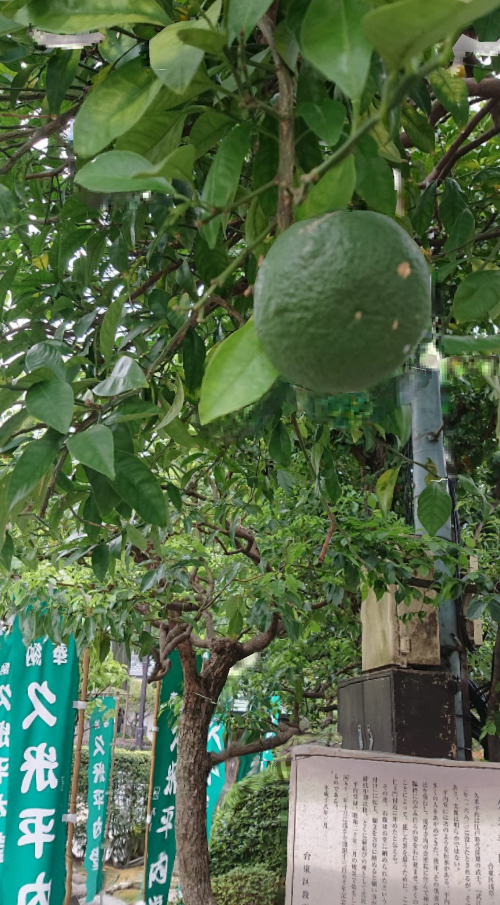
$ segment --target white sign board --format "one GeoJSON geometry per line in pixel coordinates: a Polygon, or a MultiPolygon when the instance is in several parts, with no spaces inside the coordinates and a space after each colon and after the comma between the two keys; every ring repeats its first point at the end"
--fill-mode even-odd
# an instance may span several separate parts
{"type": "MultiPolygon", "coordinates": [[[[131,651],[131,657],[129,670],[129,674],[131,677],[142,678],[144,668],[143,663],[143,659],[139,657],[137,653],[131,651]]],[[[151,675],[152,671],[154,667],[154,662],[151,657],[148,661],[148,676],[151,675]]]]}
{"type": "Polygon", "coordinates": [[[291,781],[288,850],[287,905],[500,905],[500,766],[407,758],[386,754],[346,751],[310,746],[294,748],[291,781]]]}

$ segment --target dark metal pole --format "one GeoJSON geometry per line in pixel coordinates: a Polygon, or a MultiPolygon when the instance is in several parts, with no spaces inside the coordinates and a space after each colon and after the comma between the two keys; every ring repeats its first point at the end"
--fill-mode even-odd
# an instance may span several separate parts
{"type": "Polygon", "coordinates": [[[144,734],[144,721],[146,698],[149,660],[149,656],[143,657],[143,671],[140,702],[137,726],[136,728],[135,747],[141,749],[143,748],[144,734]]]}

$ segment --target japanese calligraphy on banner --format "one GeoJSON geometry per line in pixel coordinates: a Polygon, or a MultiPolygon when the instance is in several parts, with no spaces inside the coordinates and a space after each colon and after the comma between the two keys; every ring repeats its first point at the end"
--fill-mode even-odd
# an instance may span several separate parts
{"type": "MultiPolygon", "coordinates": [[[[169,707],[160,712],[158,723],[158,734],[156,744],[156,758],[154,767],[151,822],[149,828],[146,872],[145,897],[146,905],[167,905],[172,871],[176,853],[175,834],[175,799],[176,791],[177,739],[175,728],[172,724],[172,713],[169,707]]],[[[166,705],[174,695],[181,693],[183,676],[179,652],[175,649],[170,657],[172,664],[170,671],[162,681],[160,705],[166,705]]]]}
{"type": "Polygon", "coordinates": [[[101,697],[96,699],[96,706],[90,717],[88,784],[88,803],[87,842],[85,860],[85,867],[87,874],[87,902],[92,902],[96,895],[102,889],[106,823],[107,817],[114,731],[114,715],[116,706],[114,697],[101,697]]]}
{"type": "Polygon", "coordinates": [[[410,759],[387,754],[349,752],[309,746],[294,749],[290,793],[287,893],[286,905],[323,905],[326,901],[343,905],[496,905],[500,900],[500,766],[438,760],[410,759]]]}
{"type": "MultiPolygon", "coordinates": [[[[207,833],[209,837],[215,809],[219,800],[225,781],[225,763],[214,766],[209,774],[207,782],[207,833]]],[[[210,752],[218,752],[223,750],[224,744],[223,740],[224,736],[224,728],[223,724],[219,724],[213,720],[209,728],[207,750],[210,752]]]]}
{"type": "Polygon", "coordinates": [[[12,633],[10,676],[12,693],[12,711],[16,714],[10,725],[9,748],[8,820],[9,831],[6,836],[4,862],[0,882],[0,902],[10,905],[62,905],[64,899],[66,823],[62,820],[67,811],[71,771],[75,711],[73,705],[78,689],[78,662],[73,638],[68,645],[54,645],[46,638],[35,641],[26,649],[17,622],[12,633]]]}
{"type": "Polygon", "coordinates": [[[10,675],[11,636],[0,634],[0,879],[4,860],[7,812],[9,760],[8,756],[10,745],[10,724],[12,700],[12,691],[10,675]]]}

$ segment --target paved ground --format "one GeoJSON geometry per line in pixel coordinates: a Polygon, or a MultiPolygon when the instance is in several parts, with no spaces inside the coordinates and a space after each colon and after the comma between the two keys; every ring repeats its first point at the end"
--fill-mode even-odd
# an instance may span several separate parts
{"type": "MultiPolygon", "coordinates": [[[[111,868],[104,871],[104,891],[101,899],[98,895],[91,905],[145,905],[141,893],[142,882],[144,874],[144,865],[122,870],[111,868]],[[111,896],[106,894],[105,890],[118,884],[135,881],[136,886],[118,891],[111,896]]],[[[86,893],[86,878],[85,871],[79,865],[75,865],[73,877],[73,894],[77,896],[80,905],[84,905],[86,893]]],[[[172,877],[172,881],[169,902],[177,904],[177,877],[172,877]]]]}

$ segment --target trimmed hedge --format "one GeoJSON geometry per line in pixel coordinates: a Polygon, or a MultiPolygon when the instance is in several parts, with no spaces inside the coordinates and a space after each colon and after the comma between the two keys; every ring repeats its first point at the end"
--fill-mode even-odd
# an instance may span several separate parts
{"type": "MultiPolygon", "coordinates": [[[[131,861],[144,853],[144,844],[151,757],[150,751],[131,750],[116,748],[113,775],[113,793],[111,801],[109,840],[106,856],[117,866],[125,866],[131,861]]],[[[89,758],[88,747],[83,747],[77,801],[77,821],[75,829],[75,854],[83,856],[86,843],[86,832],[89,758]]]]}
{"type": "Polygon", "coordinates": [[[259,866],[251,867],[236,867],[225,875],[212,880],[212,888],[219,905],[275,905],[278,888],[278,878],[276,873],[259,866]]]}
{"type": "Polygon", "coordinates": [[[289,790],[288,778],[277,765],[271,765],[262,773],[248,777],[233,786],[215,811],[209,842],[212,876],[217,877],[227,874],[235,868],[257,865],[270,871],[276,878],[285,873],[289,790]]]}

